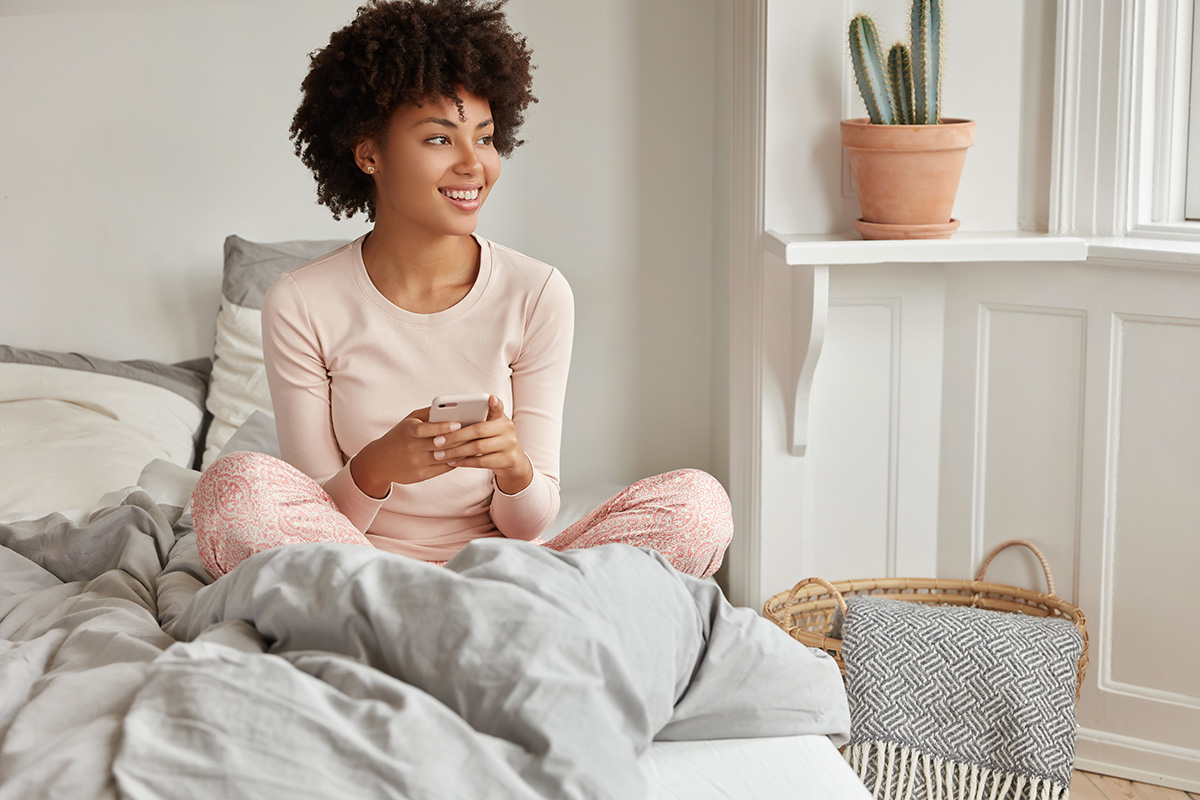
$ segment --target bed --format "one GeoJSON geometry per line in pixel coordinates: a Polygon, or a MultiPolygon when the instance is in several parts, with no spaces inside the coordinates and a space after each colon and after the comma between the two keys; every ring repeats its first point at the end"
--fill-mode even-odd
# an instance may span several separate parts
{"type": "MultiPolygon", "coordinates": [[[[836,748],[848,736],[848,710],[837,666],[822,652],[804,648],[753,612],[731,606],[714,583],[681,575],[653,553],[619,545],[565,555],[519,542],[475,542],[443,569],[359,547],[300,545],[259,554],[216,583],[200,563],[186,503],[200,470],[225,451],[277,452],[258,331],[260,298],[277,274],[336,246],[339,242],[256,243],[229,237],[213,357],[174,365],[0,346],[0,797],[369,797],[860,798],[868,795],[836,748]]],[[[568,487],[550,537],[610,494],[612,487],[568,487]]]]}

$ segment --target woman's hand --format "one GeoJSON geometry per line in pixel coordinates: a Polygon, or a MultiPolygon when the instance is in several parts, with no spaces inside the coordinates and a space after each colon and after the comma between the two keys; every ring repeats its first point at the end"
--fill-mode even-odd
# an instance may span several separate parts
{"type": "Polygon", "coordinates": [[[359,488],[367,495],[379,499],[387,496],[392,483],[408,484],[417,483],[447,472],[454,468],[442,456],[435,457],[435,453],[443,453],[448,445],[448,437],[459,432],[462,426],[456,422],[429,423],[428,419],[430,407],[415,410],[382,436],[365,446],[351,461],[351,474],[359,488]]]}
{"type": "Polygon", "coordinates": [[[526,488],[533,479],[533,468],[519,441],[514,424],[505,413],[502,401],[493,395],[489,397],[488,417],[485,421],[445,435],[443,444],[439,444],[433,455],[436,461],[449,467],[490,468],[495,475],[497,485],[504,494],[515,494],[526,488]]]}

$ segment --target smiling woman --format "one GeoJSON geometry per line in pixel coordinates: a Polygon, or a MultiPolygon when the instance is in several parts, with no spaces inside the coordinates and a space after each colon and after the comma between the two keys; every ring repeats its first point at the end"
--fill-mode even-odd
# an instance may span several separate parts
{"type": "MultiPolygon", "coordinates": [[[[478,538],[506,538],[539,543],[559,511],[559,464],[563,409],[573,336],[574,306],[570,288],[559,270],[475,235],[478,216],[500,174],[500,158],[522,142],[515,137],[532,97],[531,52],[501,14],[502,2],[400,0],[370,3],[314,55],[291,130],[297,153],[318,181],[318,200],[338,216],[364,212],[374,224],[370,234],[278,278],[262,304],[263,350],[283,461],[259,454],[234,453],[214,462],[197,484],[192,506],[198,542],[210,572],[219,577],[257,551],[295,542],[332,541],[365,545],[440,564],[478,538]],[[489,394],[488,416],[483,422],[429,421],[431,397],[461,393],[489,394]]],[[[699,470],[683,469],[637,482],[553,539],[548,546],[559,551],[617,542],[655,548],[681,571],[708,578],[718,568],[733,532],[729,501],[720,483],[699,470]]]]}

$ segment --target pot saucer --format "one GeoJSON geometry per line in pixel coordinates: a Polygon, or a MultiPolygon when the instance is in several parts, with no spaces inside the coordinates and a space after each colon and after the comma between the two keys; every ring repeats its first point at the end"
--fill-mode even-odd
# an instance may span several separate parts
{"type": "Polygon", "coordinates": [[[960,225],[960,221],[952,218],[948,223],[928,224],[899,224],[869,223],[860,218],[853,221],[854,228],[867,240],[933,239],[943,239],[950,238],[960,225]]]}

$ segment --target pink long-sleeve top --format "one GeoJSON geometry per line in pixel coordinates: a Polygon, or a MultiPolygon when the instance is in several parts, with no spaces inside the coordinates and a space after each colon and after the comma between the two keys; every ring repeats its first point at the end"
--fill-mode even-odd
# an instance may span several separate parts
{"type": "Polygon", "coordinates": [[[567,281],[556,269],[480,237],[480,268],[474,286],[458,304],[434,314],[415,314],[394,305],[375,288],[362,261],[362,238],[279,277],[264,298],[262,325],[267,375],[283,458],[321,484],[342,512],[378,548],[425,560],[446,561],[470,541],[483,537],[535,538],[553,522],[559,507],[559,459],[562,415],[573,335],[573,297],[567,281]],[[489,392],[501,398],[534,469],[533,482],[512,496],[498,490],[491,470],[461,467],[418,484],[394,484],[385,499],[372,498],[360,490],[350,474],[349,459],[416,409],[427,407],[437,394],[489,392]]]}

